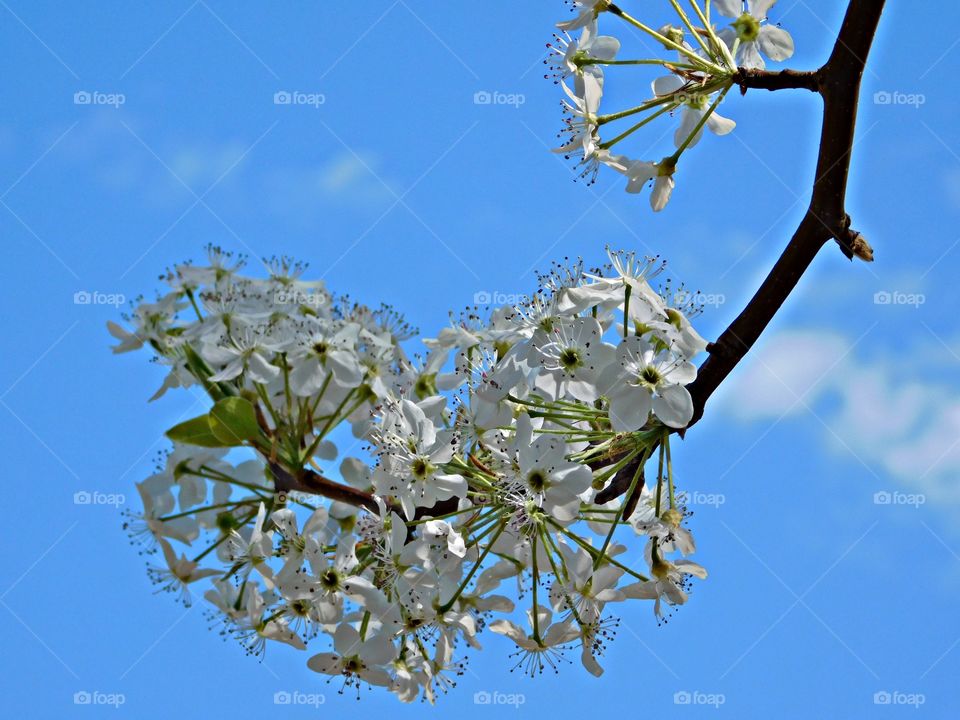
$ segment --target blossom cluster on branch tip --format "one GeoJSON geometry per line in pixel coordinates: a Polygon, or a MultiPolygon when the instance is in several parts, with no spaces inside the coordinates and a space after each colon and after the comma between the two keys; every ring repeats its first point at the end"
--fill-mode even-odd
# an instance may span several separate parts
{"type": "MultiPolygon", "coordinates": [[[[636,18],[609,0],[571,0],[574,18],[557,24],[559,31],[551,45],[550,75],[563,89],[564,126],[560,134],[561,146],[555,151],[576,162],[578,177],[592,185],[603,165],[627,177],[627,193],[639,193],[652,182],[650,202],[654,212],[665,208],[674,190],[676,169],[682,154],[699,142],[705,128],[719,136],[731,133],[737,124],[716,111],[734,84],[738,68],[765,68],[764,56],[778,62],[793,56],[793,39],[785,30],[767,21],[767,14],[777,0],[689,0],[689,10],[678,0],[663,0],[663,7],[672,11],[672,21],[657,28],[636,18]],[[624,109],[600,113],[607,72],[619,72],[648,66],[667,73],[651,81],[652,96],[624,109]],[[680,122],[674,134],[674,150],[659,160],[634,159],[612,149],[661,116],[680,114],[680,122]],[[620,39],[599,34],[600,19],[611,17],[625,29],[641,32],[666,52],[666,57],[623,57],[620,39]],[[710,14],[716,10],[726,27],[718,28],[710,14]]],[[[644,10],[653,14],[655,7],[644,10]]]]}
{"type": "Polygon", "coordinates": [[[469,309],[426,343],[426,356],[409,355],[402,345],[414,332],[389,306],[373,309],[329,293],[322,282],[304,280],[305,266],[285,259],[266,260],[267,279],[245,276],[242,261],[211,246],[209,265],[178,264],[164,276],[170,288],[154,302],[138,301],[123,326],[110,323],[118,353],[148,347],[168,373],[155,398],[174,388],[196,388],[210,396],[211,409],[168,430],[174,449],[160,458],[156,472],[137,485],[144,508],[125,520],[131,539],[147,556],[153,583],[189,604],[196,583],[210,583],[204,595],[222,635],[258,656],[273,642],[313,651],[307,667],[358,693],[366,685],[386,687],[402,700],[433,699],[453,686],[485,628],[513,642],[512,666],[533,675],[554,668],[575,652],[589,672],[599,676],[602,651],[617,629],[616,604],[651,599],[658,621],[686,601],[691,579],[707,572],[687,558],[695,549],[681,493],[675,488],[670,435],[690,422],[694,408],[686,387],[697,375],[691,359],[707,345],[691,324],[696,308],[677,307],[651,284],[664,268],[660,261],[609,251],[609,265],[587,271],[582,261],[552,267],[529,297],[514,306],[469,309]],[[366,443],[370,458],[341,457],[338,446],[352,437],[366,443]],[[627,550],[639,535],[645,542],[645,565],[632,568],[627,550]]]}

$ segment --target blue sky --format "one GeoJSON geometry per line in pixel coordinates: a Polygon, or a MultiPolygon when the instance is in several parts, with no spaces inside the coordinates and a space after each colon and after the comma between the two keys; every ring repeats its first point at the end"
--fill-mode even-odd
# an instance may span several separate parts
{"type": "MultiPolygon", "coordinates": [[[[599,262],[606,244],[667,257],[671,276],[722,300],[698,321],[702,333],[714,338],[747,301],[803,214],[819,131],[818,99],[802,93],[750,93],[723,104],[739,128],[728,138],[707,138],[681,163],[675,197],[659,216],[608,173],[593,188],[572,183],[570,167],[548,151],[559,125],[559,95],[540,65],[553,22],[565,16],[562,2],[434,3],[418,0],[348,3],[179,1],[141,4],[102,1],[75,7],[43,0],[2,0],[0,45],[5,71],[0,91],[0,228],[6,253],[0,299],[6,309],[0,407],[8,483],[0,688],[10,714],[156,717],[274,711],[307,717],[315,706],[275,707],[275,692],[323,693],[325,711],[359,709],[304,667],[305,655],[273,647],[259,664],[209,631],[199,603],[189,612],[155,595],[111,505],[75,505],[77,491],[133,496],[133,483],[149,473],[166,427],[201,408],[189,393],[146,404],[163,373],[143,356],[111,357],[104,323],[119,314],[110,304],[75,304],[75,293],[152,294],[161,271],[215,243],[253,256],[288,254],[307,260],[332,288],[371,303],[390,301],[429,337],[446,323],[446,312],[472,303],[476,293],[526,293],[549,261],[569,256],[599,262]],[[123,695],[122,707],[74,705],[77,692],[123,695]],[[483,92],[517,96],[512,104],[474,102],[483,92]],[[301,104],[274,104],[277,92],[300,93],[301,104]]],[[[960,555],[960,333],[956,321],[960,197],[959,104],[951,79],[960,68],[959,12],[946,6],[920,23],[904,3],[889,3],[865,80],[848,210],[877,251],[876,264],[849,264],[833,246],[826,249],[756,349],[710,403],[706,417],[674,452],[682,486],[694,492],[698,558],[712,572],[667,626],[658,629],[648,606],[628,607],[599,681],[574,666],[535,681],[509,674],[507,641],[489,635],[457,689],[433,710],[368,692],[360,712],[442,713],[481,718],[515,709],[474,703],[475,692],[521,693],[526,707],[563,717],[600,711],[741,717],[866,716],[883,711],[946,718],[958,702],[960,555]],[[877,692],[923,699],[922,706],[877,707],[877,692]]],[[[814,68],[828,54],[844,3],[780,0],[772,14],[797,40],[793,68],[814,68]]],[[[611,108],[643,93],[651,74],[628,71],[609,81],[611,108]]],[[[667,121],[638,136],[633,153],[667,154],[667,121]]],[[[608,20],[606,26],[636,50],[641,38],[608,20]]],[[[640,17],[647,3],[624,3],[640,17]]]]}

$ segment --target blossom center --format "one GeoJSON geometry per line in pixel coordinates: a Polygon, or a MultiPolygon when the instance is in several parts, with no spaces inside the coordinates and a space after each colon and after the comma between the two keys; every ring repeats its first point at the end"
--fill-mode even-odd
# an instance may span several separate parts
{"type": "Polygon", "coordinates": [[[411,472],[414,477],[419,480],[425,480],[432,474],[433,466],[425,459],[421,457],[416,457],[411,464],[411,472]]]}
{"type": "Polygon", "coordinates": [[[546,489],[548,485],[548,480],[546,475],[543,471],[536,469],[530,472],[527,476],[527,484],[533,491],[539,493],[546,489]]]}
{"type": "Polygon", "coordinates": [[[339,574],[335,569],[331,568],[323,573],[320,577],[321,586],[328,591],[333,591],[338,589],[340,585],[340,579],[339,574]]]}
{"type": "Polygon", "coordinates": [[[583,361],[579,349],[575,348],[566,348],[560,353],[559,362],[562,368],[568,372],[572,372],[583,365],[583,361]]]}
{"type": "Polygon", "coordinates": [[[638,375],[638,384],[650,389],[654,389],[662,382],[663,377],[659,370],[654,365],[648,365],[641,369],[638,375]]]}
{"type": "Polygon", "coordinates": [[[749,13],[744,13],[733,23],[733,27],[737,34],[738,39],[743,43],[756,41],[760,30],[760,22],[749,13]]]}

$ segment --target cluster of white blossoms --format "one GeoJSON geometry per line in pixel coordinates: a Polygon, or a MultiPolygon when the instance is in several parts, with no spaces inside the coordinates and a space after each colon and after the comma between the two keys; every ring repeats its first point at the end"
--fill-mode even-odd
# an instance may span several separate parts
{"type": "Polygon", "coordinates": [[[659,621],[687,600],[691,577],[706,577],[704,568],[686,558],[695,550],[681,493],[675,487],[669,437],[691,421],[694,410],[687,386],[697,375],[691,359],[707,345],[690,324],[690,307],[678,308],[650,285],[664,265],[629,253],[610,253],[610,265],[587,272],[581,262],[542,275],[538,291],[517,306],[470,310],[428,341],[426,358],[409,357],[401,346],[412,332],[390,308],[374,310],[328,294],[322,283],[302,280],[303,266],[286,260],[268,261],[268,279],[245,277],[239,261],[212,247],[209,266],[178,265],[166,275],[170,290],[154,303],[141,302],[127,318],[129,329],[109,325],[121,352],[149,346],[169,373],[161,389],[200,387],[213,401],[209,412],[178,424],[166,433],[174,444],[153,475],[137,485],[143,512],[128,513],[127,532],[148,557],[149,573],[157,586],[191,603],[191,588],[202,581],[218,628],[255,655],[273,641],[312,651],[306,665],[344,688],[384,686],[404,701],[433,700],[463,673],[466,649],[479,649],[483,629],[486,644],[510,643],[511,665],[533,675],[556,667],[573,653],[594,676],[603,673],[599,659],[617,627],[616,606],[630,600],[650,600],[659,621]],[[340,457],[335,439],[366,442],[370,458],[340,457]]]}
{"type": "MultiPolygon", "coordinates": [[[[660,0],[663,7],[671,12],[674,21],[655,28],[635,18],[609,0],[569,0],[575,14],[573,19],[559,23],[556,43],[552,43],[551,75],[562,87],[566,97],[563,104],[565,114],[561,145],[557,151],[576,161],[581,178],[593,183],[602,164],[627,177],[627,193],[638,193],[652,181],[651,206],[655,212],[664,209],[674,189],[676,168],[683,153],[698,143],[705,128],[719,136],[732,132],[736,124],[716,111],[737,79],[738,68],[764,69],[764,56],[778,62],[793,56],[793,39],[785,30],[767,21],[768,12],[777,0],[688,0],[689,11],[677,0],[660,0]],[[626,109],[601,113],[600,107],[605,88],[605,69],[650,66],[668,74],[654,78],[651,84],[652,97],[626,109]],[[660,160],[633,159],[611,149],[660,116],[679,114],[679,125],[674,134],[674,151],[660,160]],[[623,58],[619,39],[599,34],[600,20],[612,17],[654,39],[671,57],[623,58]],[[617,121],[625,121],[626,125],[606,135],[617,121]],[[714,10],[722,19],[712,17],[714,10]]],[[[653,15],[657,9],[644,2],[645,12],[653,15]]]]}

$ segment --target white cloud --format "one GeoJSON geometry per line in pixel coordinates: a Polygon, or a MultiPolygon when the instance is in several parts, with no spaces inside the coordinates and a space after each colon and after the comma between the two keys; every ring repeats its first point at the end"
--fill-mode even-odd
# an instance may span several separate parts
{"type": "MultiPolygon", "coordinates": [[[[383,209],[393,198],[391,192],[374,173],[380,174],[375,158],[359,158],[350,153],[344,153],[319,164],[279,167],[270,172],[265,180],[266,192],[271,209],[286,216],[295,214],[312,220],[315,216],[328,208],[331,202],[363,209],[383,209]]],[[[390,179],[383,181],[392,186],[390,179]]]]}
{"type": "Polygon", "coordinates": [[[736,388],[732,394],[737,401],[728,408],[736,416],[742,419],[777,417],[805,412],[803,402],[811,403],[811,397],[829,388],[827,384],[838,364],[842,364],[850,344],[837,334],[809,331],[781,333],[754,355],[736,380],[736,388]]]}
{"type": "MultiPolygon", "coordinates": [[[[810,410],[828,427],[823,428],[825,442],[837,453],[852,453],[879,475],[888,474],[900,482],[939,501],[960,503],[960,392],[942,372],[925,378],[922,368],[930,366],[924,355],[869,358],[850,340],[830,331],[789,331],[776,335],[754,353],[733,380],[724,410],[741,421],[801,417],[810,410]],[[823,403],[828,396],[837,402],[823,403]]],[[[821,423],[811,417],[810,421],[821,427],[821,423]]]]}

